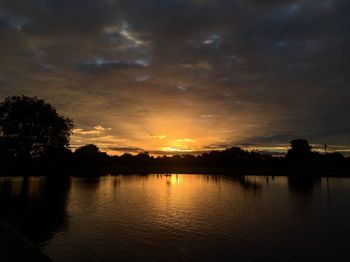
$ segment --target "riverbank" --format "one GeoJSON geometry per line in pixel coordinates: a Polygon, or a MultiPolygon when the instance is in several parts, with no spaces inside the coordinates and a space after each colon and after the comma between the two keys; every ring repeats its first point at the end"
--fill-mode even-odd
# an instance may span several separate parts
{"type": "Polygon", "coordinates": [[[0,261],[3,262],[48,262],[53,261],[44,254],[36,247],[32,244],[6,222],[0,218],[0,261]]]}
{"type": "Polygon", "coordinates": [[[285,167],[281,166],[275,167],[268,166],[256,167],[244,167],[240,166],[234,167],[183,167],[177,166],[168,167],[146,166],[132,166],[96,165],[74,165],[64,166],[48,165],[14,166],[3,166],[0,172],[0,177],[19,176],[99,176],[109,174],[113,175],[124,174],[124,175],[133,174],[147,175],[148,174],[204,174],[217,175],[240,176],[248,175],[261,176],[298,176],[335,177],[350,177],[350,168],[346,167],[334,167],[330,166],[324,167],[307,166],[295,167],[285,167]]]}

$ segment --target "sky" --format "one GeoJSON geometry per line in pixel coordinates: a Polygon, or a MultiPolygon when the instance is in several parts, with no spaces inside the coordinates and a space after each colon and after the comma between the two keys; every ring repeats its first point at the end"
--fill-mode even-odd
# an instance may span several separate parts
{"type": "Polygon", "coordinates": [[[91,142],[110,154],[149,152],[153,154],[186,153],[198,153],[210,150],[219,150],[232,146],[241,146],[249,150],[277,153],[285,152],[290,140],[304,137],[317,149],[322,149],[324,144],[329,144],[329,150],[350,153],[350,0],[342,0],[115,0],[0,0],[0,99],[13,95],[38,96],[55,106],[60,114],[72,118],[76,125],[71,140],[72,149],[91,142]]]}

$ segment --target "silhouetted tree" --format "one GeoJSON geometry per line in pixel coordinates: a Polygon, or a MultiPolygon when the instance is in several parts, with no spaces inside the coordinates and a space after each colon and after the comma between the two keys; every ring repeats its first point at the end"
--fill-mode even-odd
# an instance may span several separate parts
{"type": "Polygon", "coordinates": [[[0,105],[0,149],[2,157],[13,159],[28,160],[41,157],[45,155],[50,151],[59,151],[69,148],[69,140],[73,124],[73,120],[58,115],[55,108],[43,100],[35,97],[19,96],[12,96],[5,99],[0,105]]]}
{"type": "Polygon", "coordinates": [[[293,150],[294,152],[305,153],[303,152],[307,153],[311,152],[311,147],[306,139],[295,139],[290,142],[291,144],[291,150],[293,150]]]}
{"type": "Polygon", "coordinates": [[[93,144],[89,144],[85,145],[76,149],[74,154],[77,156],[87,157],[88,156],[95,156],[101,153],[101,152],[97,146],[93,144]]]}
{"type": "Polygon", "coordinates": [[[312,155],[311,148],[312,148],[309,144],[307,140],[303,139],[295,139],[290,142],[291,146],[291,150],[290,148],[287,153],[286,158],[290,160],[299,160],[301,161],[308,160],[310,159],[312,155]]]}
{"type": "Polygon", "coordinates": [[[108,156],[106,153],[100,151],[100,150],[96,145],[92,144],[88,144],[86,145],[85,145],[76,149],[74,153],[75,159],[79,162],[84,162],[85,164],[94,163],[98,162],[109,157],[108,156]]]}
{"type": "Polygon", "coordinates": [[[153,159],[152,156],[151,158],[148,152],[140,152],[142,153],[137,154],[134,158],[137,165],[144,166],[150,165],[153,159]]]}
{"type": "Polygon", "coordinates": [[[324,160],[328,162],[335,163],[333,162],[343,163],[346,159],[341,153],[337,152],[332,152],[334,153],[329,153],[325,154],[324,159],[324,160]]]}

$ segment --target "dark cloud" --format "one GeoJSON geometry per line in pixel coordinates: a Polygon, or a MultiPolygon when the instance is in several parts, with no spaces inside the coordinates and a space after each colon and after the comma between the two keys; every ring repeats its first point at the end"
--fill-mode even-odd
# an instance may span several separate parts
{"type": "Polygon", "coordinates": [[[232,147],[232,144],[226,143],[215,143],[217,144],[212,144],[203,146],[203,149],[206,150],[222,150],[227,148],[232,147]]]}
{"type": "Polygon", "coordinates": [[[122,69],[141,68],[146,67],[150,64],[148,62],[144,60],[126,61],[112,60],[108,60],[101,58],[96,58],[91,60],[79,62],[77,64],[78,68],[91,71],[98,71],[112,69],[122,69]]]}
{"type": "Polygon", "coordinates": [[[173,151],[155,150],[151,150],[146,152],[150,153],[148,154],[159,156],[164,156],[162,155],[171,156],[180,155],[182,156],[190,154],[191,155],[200,155],[206,152],[208,152],[203,150],[193,151],[182,151],[180,150],[175,152],[173,151]]]}
{"type": "MultiPolygon", "coordinates": [[[[65,113],[73,117],[82,128],[99,124],[113,127],[114,135],[126,137],[148,150],[147,146],[141,143],[143,126],[164,133],[164,123],[169,119],[177,119],[174,128],[185,124],[195,130],[201,128],[214,131],[202,132],[203,139],[213,139],[200,145],[203,149],[215,148],[219,141],[227,141],[231,143],[274,144],[286,143],[295,136],[306,137],[318,143],[330,141],[334,144],[350,145],[348,134],[350,126],[349,88],[350,78],[348,71],[350,60],[349,44],[350,40],[350,2],[346,0],[285,0],[281,1],[235,0],[216,1],[212,0],[99,0],[37,0],[23,1],[3,0],[0,4],[0,89],[2,96],[17,94],[39,95],[55,103],[65,113]]],[[[200,132],[193,132],[194,137],[200,132]]]]}
{"type": "Polygon", "coordinates": [[[79,0],[75,1],[63,0],[37,0],[21,1],[3,0],[1,3],[1,7],[11,12],[16,13],[21,17],[24,17],[28,19],[28,23],[25,29],[25,32],[39,34],[65,34],[76,33],[81,34],[83,33],[90,34],[99,30],[102,25],[115,18],[115,10],[109,1],[79,0]]]}
{"type": "Polygon", "coordinates": [[[137,153],[144,152],[145,150],[141,148],[136,147],[124,146],[114,146],[112,147],[108,147],[108,150],[116,151],[120,152],[137,153]]]}
{"type": "Polygon", "coordinates": [[[0,29],[3,28],[7,28],[17,30],[22,30],[23,28],[27,23],[27,21],[23,18],[12,16],[4,11],[0,10],[0,29]]]}

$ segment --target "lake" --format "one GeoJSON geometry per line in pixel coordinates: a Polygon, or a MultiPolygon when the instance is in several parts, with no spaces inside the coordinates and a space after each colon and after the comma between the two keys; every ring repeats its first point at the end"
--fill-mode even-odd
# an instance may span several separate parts
{"type": "Polygon", "coordinates": [[[20,177],[0,178],[0,216],[11,224],[55,261],[151,261],[158,260],[173,261],[216,260],[255,261],[350,261],[350,178],[315,178],[303,179],[282,177],[244,176],[239,177],[198,175],[175,175],[168,176],[152,174],[144,176],[134,175],[105,176],[88,178],[71,177],[59,179],[52,177],[32,177],[25,179],[20,177]]]}

